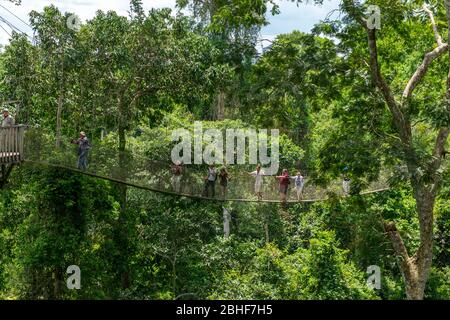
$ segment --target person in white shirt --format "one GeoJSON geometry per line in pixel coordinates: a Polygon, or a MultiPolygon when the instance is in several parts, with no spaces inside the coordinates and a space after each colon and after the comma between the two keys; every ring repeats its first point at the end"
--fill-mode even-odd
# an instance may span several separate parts
{"type": "Polygon", "coordinates": [[[350,192],[350,180],[346,175],[343,180],[343,191],[345,196],[348,196],[350,192]]]}
{"type": "Polygon", "coordinates": [[[302,176],[300,170],[294,178],[294,183],[296,191],[297,197],[297,199],[299,202],[302,198],[304,183],[304,177],[302,176]]]}
{"type": "Polygon", "coordinates": [[[262,191],[263,181],[263,177],[265,174],[263,170],[261,170],[261,165],[257,165],[256,169],[257,170],[250,173],[249,174],[255,177],[255,193],[258,197],[259,200],[263,199],[262,198],[262,191]]]}
{"type": "Polygon", "coordinates": [[[348,170],[349,170],[348,166],[346,166],[343,171],[344,171],[343,178],[342,188],[343,190],[344,196],[348,196],[350,192],[350,180],[348,176],[348,170]]]}
{"type": "Polygon", "coordinates": [[[215,167],[212,165],[210,165],[208,169],[207,175],[205,178],[205,184],[204,195],[205,197],[209,197],[210,193],[209,190],[211,190],[211,198],[214,198],[215,196],[215,183],[217,179],[217,173],[215,167]]]}

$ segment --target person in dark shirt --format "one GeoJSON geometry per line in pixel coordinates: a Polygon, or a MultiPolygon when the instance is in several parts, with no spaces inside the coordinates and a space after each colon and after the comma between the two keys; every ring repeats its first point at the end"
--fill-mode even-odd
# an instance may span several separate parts
{"type": "Polygon", "coordinates": [[[223,167],[220,169],[219,176],[219,183],[220,185],[222,198],[225,199],[227,196],[227,188],[228,182],[230,179],[229,173],[227,171],[225,167],[223,167]]]}
{"type": "Polygon", "coordinates": [[[80,132],[80,138],[72,141],[73,144],[77,144],[78,146],[78,156],[77,167],[78,169],[83,171],[87,170],[88,162],[88,155],[90,148],[91,150],[91,145],[85,133],[86,132],[80,132]]]}
{"type": "Polygon", "coordinates": [[[214,165],[210,165],[208,169],[207,175],[205,177],[205,182],[204,197],[208,197],[213,198],[215,197],[215,185],[217,178],[217,173],[215,168],[214,165]]]}

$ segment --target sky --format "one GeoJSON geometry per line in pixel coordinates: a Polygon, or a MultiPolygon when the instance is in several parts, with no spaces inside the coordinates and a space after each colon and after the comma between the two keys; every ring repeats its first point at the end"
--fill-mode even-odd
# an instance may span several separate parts
{"type": "MultiPolygon", "coordinates": [[[[104,11],[113,10],[122,15],[128,15],[129,4],[129,0],[22,0],[22,4],[18,6],[3,0],[0,0],[0,45],[7,45],[11,28],[6,22],[1,20],[5,19],[19,29],[31,36],[33,35],[32,29],[23,22],[29,22],[28,15],[31,10],[41,11],[46,6],[53,4],[63,12],[72,12],[79,16],[83,21],[93,18],[97,10],[102,10],[104,11]]],[[[272,40],[279,34],[288,33],[294,30],[298,30],[306,32],[310,31],[314,24],[325,18],[327,14],[338,7],[339,0],[324,0],[323,6],[317,6],[305,4],[298,5],[288,0],[277,0],[281,10],[281,14],[274,16],[269,15],[270,25],[264,27],[261,33],[262,38],[272,40]]],[[[147,11],[152,8],[175,7],[175,0],[143,0],[144,9],[147,11]]]]}

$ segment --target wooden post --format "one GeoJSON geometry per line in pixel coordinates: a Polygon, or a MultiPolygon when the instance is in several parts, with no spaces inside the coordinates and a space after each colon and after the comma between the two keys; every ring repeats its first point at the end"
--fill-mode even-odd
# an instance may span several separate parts
{"type": "Polygon", "coordinates": [[[229,238],[230,234],[230,224],[231,216],[227,209],[224,207],[223,206],[223,210],[224,226],[224,238],[229,238]]]}

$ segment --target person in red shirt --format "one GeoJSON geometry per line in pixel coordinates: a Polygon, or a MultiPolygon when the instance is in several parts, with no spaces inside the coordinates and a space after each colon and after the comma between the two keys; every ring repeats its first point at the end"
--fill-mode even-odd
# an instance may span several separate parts
{"type": "Polygon", "coordinates": [[[282,202],[286,202],[287,198],[287,193],[290,182],[290,177],[287,169],[283,169],[282,174],[282,175],[276,177],[279,181],[279,185],[280,199],[282,202]]]}
{"type": "Polygon", "coordinates": [[[182,162],[178,161],[172,167],[172,185],[173,189],[176,193],[180,193],[181,189],[181,182],[183,170],[182,162]]]}

